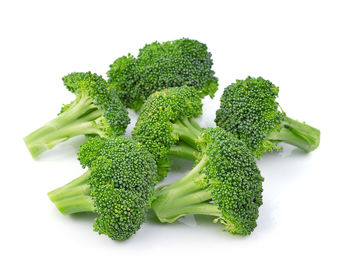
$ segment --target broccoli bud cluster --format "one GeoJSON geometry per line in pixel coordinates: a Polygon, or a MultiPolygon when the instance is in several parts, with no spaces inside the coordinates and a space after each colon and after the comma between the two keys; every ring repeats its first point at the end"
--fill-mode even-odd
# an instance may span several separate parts
{"type": "Polygon", "coordinates": [[[215,121],[218,126],[236,135],[238,139],[245,141],[246,145],[258,156],[267,151],[272,151],[277,149],[276,145],[270,142],[266,138],[267,134],[276,129],[280,128],[279,124],[285,117],[283,113],[278,110],[278,104],[275,100],[278,96],[279,89],[269,81],[260,77],[256,79],[249,77],[245,80],[238,80],[226,88],[221,98],[221,104],[220,108],[216,113],[216,117],[215,121]]]}
{"type": "Polygon", "coordinates": [[[115,240],[125,240],[134,234],[145,220],[147,209],[150,205],[153,195],[157,177],[156,170],[156,164],[152,156],[141,146],[136,142],[129,138],[123,137],[118,137],[114,139],[108,139],[99,137],[90,138],[81,147],[78,153],[79,159],[83,167],[88,167],[88,171],[82,176],[63,186],[49,193],[49,197],[63,214],[69,214],[86,211],[97,212],[97,217],[94,224],[94,228],[98,233],[106,235],[115,240]]]}
{"type": "Polygon", "coordinates": [[[194,159],[197,151],[194,141],[200,133],[200,127],[195,123],[189,119],[195,118],[202,114],[202,103],[198,91],[192,87],[185,86],[166,89],[153,93],[147,100],[143,106],[139,117],[132,134],[133,138],[146,147],[150,153],[154,156],[158,164],[160,179],[167,175],[170,165],[168,159],[168,154],[175,152],[183,157],[188,151],[188,157],[194,159]]]}
{"type": "Polygon", "coordinates": [[[218,80],[214,75],[212,68],[213,62],[211,58],[212,54],[208,50],[206,45],[196,40],[182,38],[182,39],[160,43],[156,42],[146,45],[140,49],[137,58],[131,55],[120,57],[110,66],[110,70],[107,73],[110,85],[119,92],[119,96],[126,106],[134,109],[139,110],[149,95],[157,91],[172,87],[191,86],[195,88],[202,97],[209,95],[213,97],[218,88],[218,80]]]}

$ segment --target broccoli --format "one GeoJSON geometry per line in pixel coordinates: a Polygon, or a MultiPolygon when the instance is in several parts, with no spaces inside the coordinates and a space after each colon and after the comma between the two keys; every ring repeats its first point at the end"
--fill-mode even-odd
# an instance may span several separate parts
{"type": "Polygon", "coordinates": [[[115,240],[123,240],[127,239],[134,234],[145,220],[146,212],[150,206],[153,195],[156,182],[157,172],[156,164],[153,158],[145,149],[132,139],[125,137],[120,137],[109,139],[96,136],[88,139],[81,147],[78,153],[79,159],[83,167],[89,168],[84,174],[67,184],[50,192],[48,195],[51,200],[63,214],[71,214],[79,212],[94,212],[98,214],[94,224],[94,230],[100,234],[104,234],[115,240]]]}
{"type": "Polygon", "coordinates": [[[224,92],[221,98],[221,104],[220,108],[216,113],[216,117],[215,121],[218,126],[229,132],[233,133],[236,137],[245,142],[248,147],[258,159],[265,152],[281,149],[274,144],[276,142],[284,142],[295,146],[307,152],[313,151],[319,146],[320,140],[320,131],[317,129],[306,124],[292,119],[286,116],[284,112],[279,111],[279,105],[275,99],[278,97],[279,88],[269,81],[259,77],[257,78],[249,77],[244,80],[239,80],[225,88],[224,92]]]}
{"type": "Polygon", "coordinates": [[[202,98],[207,95],[213,97],[218,88],[218,80],[214,75],[212,68],[213,62],[211,58],[211,54],[207,49],[206,45],[195,40],[184,38],[177,40],[162,43],[154,42],[144,46],[139,52],[137,58],[130,55],[118,58],[110,67],[110,69],[107,73],[111,87],[117,91],[121,100],[126,106],[135,110],[139,110],[146,99],[153,93],[158,90],[162,90],[170,87],[191,86],[196,88],[202,98]]]}
{"type": "Polygon", "coordinates": [[[79,135],[98,135],[104,137],[123,134],[129,122],[128,112],[118,97],[114,90],[111,90],[107,83],[101,76],[89,72],[85,73],[72,73],[63,77],[63,81],[68,90],[72,92],[76,95],[76,99],[69,104],[62,107],[61,111],[57,117],[24,138],[24,140],[30,152],[34,158],[38,157],[41,153],[70,138],[79,135]]]}
{"type": "Polygon", "coordinates": [[[146,101],[142,108],[141,112],[132,134],[133,138],[146,147],[149,152],[153,155],[158,165],[159,175],[160,179],[166,176],[171,164],[168,159],[168,155],[186,159],[195,160],[195,156],[198,152],[195,140],[201,133],[201,129],[194,119],[202,113],[202,104],[200,96],[197,90],[192,87],[184,86],[171,88],[153,93],[146,101]]]}
{"type": "Polygon", "coordinates": [[[254,230],[258,216],[258,212],[259,208],[262,204],[262,185],[263,179],[255,162],[255,160],[250,151],[245,144],[236,138],[231,134],[218,127],[205,129],[197,140],[201,152],[194,167],[186,176],[174,183],[159,187],[155,193],[155,198],[152,203],[152,208],[160,221],[163,222],[171,223],[183,216],[194,214],[208,215],[216,217],[213,221],[222,223],[227,231],[233,234],[248,235],[254,230]]]}

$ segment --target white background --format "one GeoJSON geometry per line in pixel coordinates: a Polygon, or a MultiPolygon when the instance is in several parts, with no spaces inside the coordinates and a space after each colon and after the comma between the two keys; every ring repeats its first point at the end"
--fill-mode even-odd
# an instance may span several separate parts
{"type": "MultiPolygon", "coordinates": [[[[0,1],[0,33],[1,153],[0,226],[0,268],[154,268],[197,267],[208,268],[349,268],[349,202],[349,157],[350,9],[346,1],[147,1],[0,1]],[[90,71],[105,75],[109,65],[118,57],[130,53],[134,54],[146,43],[176,39],[182,37],[197,39],[207,44],[213,55],[215,71],[221,85],[214,100],[205,99],[204,114],[200,121],[203,127],[214,126],[215,112],[219,105],[219,98],[225,86],[248,75],[265,77],[280,87],[280,104],[290,117],[305,121],[321,130],[321,144],[317,150],[307,155],[289,146],[281,153],[265,155],[259,163],[264,179],[264,204],[261,208],[258,226],[251,236],[242,238],[222,232],[219,225],[210,224],[205,219],[188,217],[170,226],[149,222],[129,241],[118,243],[92,231],[93,216],[89,214],[74,216],[62,216],[47,197],[46,193],[81,174],[82,170],[76,159],[76,150],[84,138],[80,137],[67,142],[44,154],[35,162],[23,144],[23,137],[55,116],[63,103],[71,102],[73,96],[63,86],[61,77],[72,71],[90,71]]],[[[180,177],[190,168],[190,163],[177,163],[167,182],[180,177]]],[[[135,123],[135,113],[130,116],[135,123]]]]}

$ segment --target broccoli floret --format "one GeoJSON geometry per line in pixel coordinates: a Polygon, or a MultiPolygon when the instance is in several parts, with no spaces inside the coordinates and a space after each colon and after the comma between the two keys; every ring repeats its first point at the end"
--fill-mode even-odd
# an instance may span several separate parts
{"type": "Polygon", "coordinates": [[[194,214],[208,215],[216,217],[214,221],[222,223],[227,231],[233,234],[248,235],[254,230],[258,216],[258,212],[259,208],[262,204],[262,185],[263,179],[260,174],[259,170],[251,153],[244,143],[240,141],[231,134],[218,127],[216,128],[209,128],[204,131],[197,140],[201,153],[198,157],[196,165],[186,176],[174,183],[160,187],[156,190],[155,199],[152,204],[154,212],[161,222],[171,223],[183,216],[194,214]]]}
{"type": "Polygon", "coordinates": [[[51,200],[62,213],[66,215],[84,211],[97,213],[98,217],[95,219],[94,230],[100,234],[104,234],[115,240],[123,240],[127,239],[134,234],[145,220],[146,212],[150,206],[154,191],[157,175],[157,169],[155,161],[149,152],[132,139],[125,137],[120,137],[109,139],[98,137],[91,137],[81,147],[78,153],[79,159],[83,167],[88,167],[88,170],[81,176],[67,184],[50,192],[48,195],[51,200]]]}
{"type": "Polygon", "coordinates": [[[320,131],[313,127],[287,117],[283,111],[279,111],[279,105],[276,99],[278,96],[279,88],[269,81],[259,77],[257,78],[249,77],[244,80],[239,80],[225,88],[224,92],[221,98],[221,104],[220,108],[216,113],[216,124],[227,131],[233,133],[236,137],[245,142],[248,147],[254,154],[259,159],[264,152],[281,149],[273,143],[278,142],[284,142],[295,146],[307,152],[313,151],[318,147],[320,140],[320,131]]]}
{"type": "Polygon", "coordinates": [[[201,129],[194,119],[192,119],[202,114],[202,106],[201,99],[197,90],[192,87],[184,86],[171,88],[153,93],[147,100],[143,106],[139,117],[132,134],[133,138],[146,147],[149,152],[153,155],[158,165],[160,179],[166,176],[171,164],[168,159],[169,155],[186,159],[195,160],[195,156],[198,152],[195,140],[201,132],[201,129]]]}
{"type": "Polygon", "coordinates": [[[218,80],[214,75],[212,68],[213,62],[211,58],[211,54],[207,49],[206,45],[195,40],[184,38],[177,40],[162,43],[154,42],[144,46],[139,52],[137,59],[130,55],[119,58],[110,66],[110,70],[107,73],[111,87],[117,90],[122,101],[127,107],[137,110],[139,110],[146,99],[150,95],[156,91],[172,87],[188,86],[192,86],[196,88],[202,97],[209,95],[213,97],[218,88],[218,80]]]}
{"type": "Polygon", "coordinates": [[[24,140],[30,152],[34,158],[38,157],[41,153],[68,139],[78,135],[98,135],[102,137],[106,137],[117,136],[123,134],[130,120],[127,111],[114,90],[111,90],[107,83],[101,76],[89,72],[85,73],[72,73],[63,77],[63,81],[68,90],[76,95],[76,99],[69,104],[63,106],[58,116],[40,128],[28,135],[24,140]]]}

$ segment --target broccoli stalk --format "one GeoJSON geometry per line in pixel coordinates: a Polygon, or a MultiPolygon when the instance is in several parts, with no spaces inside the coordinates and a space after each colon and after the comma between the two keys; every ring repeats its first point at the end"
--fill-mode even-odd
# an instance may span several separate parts
{"type": "Polygon", "coordinates": [[[208,162],[209,158],[205,155],[198,164],[184,177],[176,182],[165,187],[161,187],[156,193],[156,198],[152,205],[153,210],[156,212],[157,216],[161,222],[165,222],[172,223],[182,216],[196,214],[209,215],[219,217],[223,217],[217,205],[214,205],[211,201],[211,192],[207,187],[195,182],[200,182],[204,180],[204,174],[199,173],[203,169],[208,162]]]}
{"type": "Polygon", "coordinates": [[[197,157],[197,163],[191,171],[181,179],[171,184],[159,187],[156,191],[154,200],[152,203],[152,208],[158,218],[162,222],[171,223],[183,216],[196,214],[207,215],[216,217],[214,221],[224,224],[226,230],[231,233],[245,235],[250,234],[256,226],[256,220],[258,216],[258,209],[262,203],[262,178],[251,153],[242,142],[238,140],[231,134],[219,128],[207,128],[200,136],[197,141],[202,153],[197,157]]]}
{"type": "Polygon", "coordinates": [[[104,124],[108,124],[102,114],[102,111],[98,110],[97,106],[93,104],[93,100],[86,96],[82,96],[72,103],[67,110],[57,116],[57,117],[24,138],[24,140],[30,152],[34,158],[38,157],[43,152],[54,147],[58,144],[75,136],[80,135],[95,134],[103,137],[107,136],[102,127],[104,124]]]}
{"type": "Polygon", "coordinates": [[[277,131],[273,131],[267,135],[267,139],[272,142],[283,142],[288,144],[293,145],[301,149],[306,152],[310,152],[314,150],[319,146],[320,140],[320,130],[306,124],[290,118],[286,116],[282,121],[280,125],[280,129],[277,131]]]}
{"type": "Polygon", "coordinates": [[[179,142],[179,143],[170,147],[168,154],[169,157],[179,158],[181,159],[185,159],[193,161],[197,160],[196,159],[196,155],[198,155],[199,151],[196,149],[182,142],[179,142]]]}
{"type": "Polygon", "coordinates": [[[103,137],[109,137],[113,135],[118,135],[123,134],[129,121],[127,111],[117,96],[109,89],[106,81],[101,77],[95,74],[87,73],[73,73],[63,77],[64,84],[76,95],[76,99],[68,105],[64,105],[60,113],[57,117],[24,138],[24,140],[34,159],[46,150],[52,148],[58,144],[71,138],[80,135],[97,135],[103,137]]]}
{"type": "Polygon", "coordinates": [[[196,160],[196,156],[199,153],[197,149],[196,140],[201,133],[201,129],[198,124],[193,118],[189,119],[185,118],[182,120],[176,120],[176,122],[172,124],[173,128],[172,135],[178,137],[179,141],[177,144],[171,146],[168,155],[173,157],[187,159],[192,160],[196,160]]]}
{"type": "Polygon", "coordinates": [[[81,212],[88,212],[86,211],[94,212],[95,210],[93,200],[90,195],[91,191],[90,190],[89,180],[90,174],[90,170],[89,170],[83,174],[69,183],[52,191],[48,193],[50,200],[55,204],[57,208],[61,213],[65,215],[70,214],[81,212]]]}

